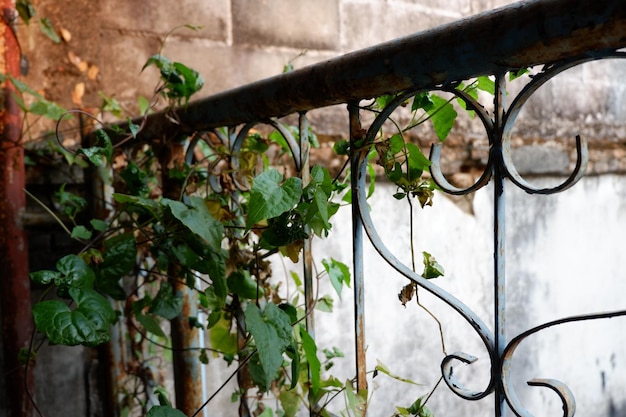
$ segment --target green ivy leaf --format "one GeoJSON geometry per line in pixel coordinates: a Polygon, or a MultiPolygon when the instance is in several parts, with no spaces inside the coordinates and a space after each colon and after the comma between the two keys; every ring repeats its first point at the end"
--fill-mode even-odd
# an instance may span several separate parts
{"type": "Polygon", "coordinates": [[[17,0],[15,6],[21,19],[28,25],[30,21],[36,14],[35,8],[33,6],[30,0],[17,0]]]}
{"type": "Polygon", "coordinates": [[[423,256],[424,270],[422,274],[424,278],[429,279],[436,278],[440,276],[443,276],[445,272],[443,266],[439,264],[433,256],[427,252],[423,252],[423,256]]]}
{"type": "Polygon", "coordinates": [[[36,271],[29,274],[31,280],[39,284],[46,285],[55,280],[59,279],[62,274],[57,271],[44,270],[40,271],[36,271]]]}
{"type": "Polygon", "coordinates": [[[165,318],[171,320],[178,316],[181,313],[183,304],[183,299],[175,295],[171,285],[167,281],[163,281],[157,294],[151,305],[150,312],[165,318]]]}
{"type": "Polygon", "coordinates": [[[178,62],[174,62],[173,67],[177,76],[182,82],[176,82],[172,83],[172,91],[170,95],[175,98],[183,98],[187,100],[194,94],[200,90],[204,86],[204,81],[201,75],[196,71],[178,62]]]}
{"type": "Polygon", "coordinates": [[[236,270],[231,273],[227,280],[228,287],[230,291],[245,299],[256,299],[264,294],[263,288],[259,287],[256,281],[251,278],[250,273],[246,270],[236,270]]]}
{"type": "Polygon", "coordinates": [[[169,208],[173,216],[177,219],[193,233],[203,238],[212,248],[216,249],[221,247],[221,242],[224,235],[223,228],[223,224],[215,219],[211,214],[202,198],[194,196],[190,198],[190,207],[181,202],[164,198],[160,203],[169,208]]]}
{"type": "Polygon", "coordinates": [[[95,346],[109,340],[109,327],[116,320],[116,315],[107,299],[93,290],[84,288],[70,288],[69,293],[76,304],[76,308],[72,310],[63,302],[56,300],[45,301],[35,304],[32,310],[36,327],[40,331],[46,334],[51,343],[73,346],[80,344],[88,346],[95,346]]]}
{"type": "Polygon", "coordinates": [[[352,386],[352,382],[350,380],[346,380],[345,385],[345,391],[348,409],[352,412],[351,415],[358,417],[365,417],[366,412],[367,394],[367,390],[362,390],[355,392],[352,386]]]}
{"type": "Polygon", "coordinates": [[[71,234],[71,238],[75,239],[79,239],[88,240],[92,237],[92,232],[88,230],[85,226],[80,225],[76,225],[78,226],[73,227],[71,234]]]}
{"type": "Polygon", "coordinates": [[[184,413],[177,409],[171,407],[171,406],[160,405],[158,406],[154,406],[147,411],[146,417],[186,417],[184,413]]]}
{"type": "Polygon", "coordinates": [[[101,232],[106,230],[108,227],[108,223],[105,221],[98,219],[92,219],[91,221],[90,219],[90,224],[94,230],[101,232]]]}
{"type": "Polygon", "coordinates": [[[426,157],[418,146],[412,143],[408,143],[405,145],[408,153],[407,157],[408,169],[408,180],[413,181],[419,179],[424,171],[428,170],[429,166],[431,165],[431,161],[426,157]]]}
{"type": "Polygon", "coordinates": [[[333,146],[334,152],[338,155],[349,155],[350,149],[350,144],[348,140],[341,140],[336,142],[333,146]]]}
{"type": "Polygon", "coordinates": [[[341,300],[341,295],[344,283],[348,287],[350,287],[350,271],[348,266],[332,258],[331,258],[330,262],[325,259],[322,260],[322,264],[327,272],[333,287],[341,300]]]}
{"type": "Polygon", "coordinates": [[[212,348],[221,352],[225,355],[233,355],[237,353],[238,349],[236,333],[231,332],[231,321],[226,319],[220,314],[220,318],[210,329],[209,334],[209,338],[212,348]]]}
{"type": "Polygon", "coordinates": [[[284,417],[295,417],[299,409],[301,399],[299,393],[295,390],[281,390],[279,397],[280,403],[284,412],[284,417]]]}
{"type": "Polygon", "coordinates": [[[457,115],[457,113],[451,103],[438,96],[434,95],[430,97],[435,106],[436,107],[428,112],[432,120],[435,132],[440,141],[444,141],[447,137],[455,122],[457,115]]]}
{"type": "Polygon", "coordinates": [[[309,365],[311,389],[314,396],[316,396],[320,387],[320,375],[321,365],[317,355],[317,347],[315,341],[308,333],[303,326],[300,326],[300,334],[302,341],[302,346],[305,353],[305,356],[309,365]]]}
{"type": "Polygon", "coordinates": [[[150,110],[150,102],[147,98],[143,96],[139,96],[137,100],[138,109],[140,115],[147,115],[150,110]]]}
{"type": "Polygon", "coordinates": [[[423,397],[419,397],[407,410],[412,416],[421,417],[435,417],[432,413],[424,403],[421,402],[425,399],[423,397]]]}
{"type": "Polygon", "coordinates": [[[181,63],[171,61],[167,58],[159,54],[156,54],[148,59],[142,70],[151,65],[155,65],[160,70],[161,78],[165,84],[164,93],[167,97],[175,99],[185,99],[187,102],[191,96],[202,88],[204,84],[204,80],[197,71],[193,70],[181,63]]]}
{"type": "Polygon", "coordinates": [[[139,312],[135,312],[135,317],[139,323],[143,326],[146,331],[155,335],[161,338],[168,338],[164,332],[160,326],[156,318],[150,315],[143,314],[139,312]]]}
{"type": "Polygon", "coordinates": [[[55,283],[58,287],[73,288],[88,288],[92,287],[95,279],[95,275],[93,271],[82,258],[74,254],[70,254],[62,258],[57,262],[56,267],[61,274],[55,281],[55,283]]]}
{"type": "Polygon", "coordinates": [[[263,380],[265,387],[269,387],[283,361],[283,354],[292,341],[291,327],[288,315],[277,307],[275,304],[267,304],[263,312],[254,304],[251,303],[246,306],[245,315],[246,325],[248,330],[253,336],[258,352],[260,363],[263,369],[263,380]]]}
{"type": "Polygon", "coordinates": [[[333,310],[334,306],[334,302],[333,298],[327,295],[326,295],[319,298],[316,303],[316,309],[320,311],[331,313],[333,310]]]}
{"type": "Polygon", "coordinates": [[[49,19],[47,18],[42,18],[39,20],[40,28],[43,33],[55,43],[59,44],[61,40],[59,36],[54,29],[49,19]]]}
{"type": "Polygon", "coordinates": [[[415,95],[413,100],[411,110],[414,111],[422,109],[428,112],[435,107],[434,103],[431,99],[431,94],[428,92],[423,92],[415,95]]]}
{"type": "Polygon", "coordinates": [[[375,368],[376,373],[377,372],[381,372],[386,375],[392,378],[401,382],[402,382],[415,385],[422,385],[415,382],[409,379],[400,377],[400,376],[394,374],[379,360],[375,368]]]}
{"type": "Polygon", "coordinates": [[[250,228],[255,224],[263,220],[276,217],[293,208],[298,202],[302,194],[302,183],[300,178],[289,178],[281,185],[283,177],[276,169],[270,169],[260,174],[255,178],[251,191],[247,223],[247,227],[250,228]]]}
{"type": "Polygon", "coordinates": [[[493,95],[495,94],[495,82],[488,76],[481,76],[477,78],[477,88],[490,94],[493,95]]]}
{"type": "Polygon", "coordinates": [[[375,99],[376,108],[381,109],[383,109],[387,107],[396,97],[396,95],[382,95],[384,96],[380,96],[375,99]]]}
{"type": "Polygon", "coordinates": [[[525,74],[530,72],[529,68],[522,68],[516,71],[510,71],[509,74],[509,81],[512,81],[520,77],[525,74]]]}
{"type": "Polygon", "coordinates": [[[28,111],[33,114],[43,116],[49,119],[56,121],[60,119],[67,111],[67,110],[55,103],[49,101],[42,98],[32,103],[28,111]]]}
{"type": "Polygon", "coordinates": [[[123,110],[121,104],[113,97],[106,96],[102,91],[98,91],[98,95],[102,98],[103,102],[100,109],[104,112],[108,112],[120,120],[123,116],[123,110]]]}
{"type": "Polygon", "coordinates": [[[128,128],[133,138],[136,138],[138,133],[139,133],[140,127],[140,126],[132,122],[132,121],[129,116],[127,119],[128,128]]]}
{"type": "Polygon", "coordinates": [[[133,233],[125,233],[105,240],[104,245],[103,261],[95,267],[96,277],[96,288],[115,299],[123,301],[126,297],[126,293],[119,283],[122,278],[130,273],[135,266],[137,251],[135,239],[133,233]]]}

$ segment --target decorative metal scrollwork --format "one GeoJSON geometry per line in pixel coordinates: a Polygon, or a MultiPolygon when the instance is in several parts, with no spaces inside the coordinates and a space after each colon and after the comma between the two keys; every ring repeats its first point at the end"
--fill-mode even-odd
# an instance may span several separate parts
{"type": "MultiPolygon", "coordinates": [[[[356,206],[364,228],[375,249],[386,262],[403,275],[436,296],[458,312],[474,329],[481,339],[491,359],[492,367],[496,362],[497,357],[493,335],[486,324],[468,307],[458,299],[415,272],[393,255],[379,236],[369,212],[367,202],[367,187],[365,183],[367,168],[367,149],[363,149],[357,156],[358,160],[357,166],[352,168],[358,172],[355,186],[356,192],[356,206]]],[[[491,377],[485,388],[481,391],[470,390],[462,385],[454,376],[452,363],[456,360],[469,364],[475,362],[476,357],[462,352],[458,352],[446,357],[442,364],[443,378],[447,385],[460,397],[470,400],[477,400],[483,398],[493,392],[495,381],[495,372],[491,372],[491,377]]],[[[385,108],[378,115],[368,130],[364,139],[364,143],[373,143],[375,136],[385,121],[397,107],[418,92],[408,92],[397,97],[385,108]]]]}
{"type": "MultiPolygon", "coordinates": [[[[503,182],[507,179],[526,192],[534,194],[554,194],[570,188],[583,177],[588,160],[587,141],[576,135],[576,162],[570,175],[558,186],[547,188],[537,187],[523,178],[516,168],[512,158],[511,141],[513,126],[523,106],[536,91],[548,81],[568,69],[587,62],[608,58],[625,58],[626,54],[614,51],[606,51],[545,66],[541,73],[534,75],[506,110],[503,103],[506,94],[503,74],[497,75],[493,118],[471,95],[452,87],[443,86],[437,90],[452,94],[466,102],[467,108],[475,111],[486,130],[490,147],[489,157],[484,171],[472,186],[465,188],[454,187],[446,178],[442,171],[440,162],[442,147],[439,143],[431,147],[431,177],[444,192],[455,195],[469,194],[483,187],[491,181],[495,182],[496,209],[494,231],[496,292],[504,293],[504,231],[498,230],[503,221],[503,182]]],[[[497,306],[499,294],[496,294],[495,318],[496,328],[493,333],[485,323],[462,302],[415,272],[393,255],[380,238],[368,211],[366,182],[367,149],[363,149],[354,158],[353,167],[357,172],[353,191],[356,195],[356,205],[362,225],[374,247],[383,259],[398,272],[446,303],[467,320],[482,340],[489,355],[491,367],[491,379],[482,391],[469,390],[455,378],[453,363],[459,361],[466,364],[473,364],[478,358],[466,353],[456,352],[445,357],[441,364],[442,376],[449,388],[458,396],[470,400],[478,400],[495,391],[501,408],[505,401],[518,417],[532,417],[529,411],[522,406],[512,386],[510,369],[515,349],[527,337],[544,329],[570,322],[600,319],[626,315],[626,311],[619,311],[570,317],[545,323],[522,333],[506,344],[503,325],[504,309],[497,306]]],[[[392,100],[377,116],[367,131],[363,143],[371,145],[385,122],[400,105],[421,91],[408,91],[392,100]]],[[[565,384],[553,379],[532,379],[527,384],[552,389],[562,401],[564,417],[573,417],[576,407],[573,394],[565,384]]],[[[496,411],[497,416],[504,414],[504,407],[496,411]]]]}

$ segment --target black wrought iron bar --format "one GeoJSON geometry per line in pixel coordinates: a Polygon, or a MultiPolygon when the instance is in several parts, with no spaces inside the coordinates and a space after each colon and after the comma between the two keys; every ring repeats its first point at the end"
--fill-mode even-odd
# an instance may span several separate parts
{"type": "Polygon", "coordinates": [[[390,94],[411,88],[427,88],[481,75],[552,62],[596,51],[621,48],[626,44],[626,2],[611,0],[529,0],[516,3],[455,22],[354,52],[291,72],[272,77],[208,97],[178,108],[168,114],[161,112],[149,116],[139,138],[171,137],[172,131],[190,132],[263,120],[318,108],[390,94]]]}

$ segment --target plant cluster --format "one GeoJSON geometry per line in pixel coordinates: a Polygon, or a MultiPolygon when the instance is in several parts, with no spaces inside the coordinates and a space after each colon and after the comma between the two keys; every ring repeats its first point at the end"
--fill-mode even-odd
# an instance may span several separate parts
{"type": "MultiPolygon", "coordinates": [[[[96,167],[113,192],[99,204],[104,208],[92,219],[82,213],[88,205],[84,198],[61,187],[56,202],[72,230],[59,220],[73,238],[83,243],[83,249],[60,259],[53,270],[32,272],[31,280],[48,288],[33,310],[36,328],[51,344],[97,346],[109,340],[111,325],[122,325],[126,330],[133,361],[125,366],[127,378],[120,403],[125,413],[139,413],[154,417],[178,417],[183,413],[173,408],[162,385],[153,389],[152,364],[157,354],[167,357],[172,347],[167,331],[169,321],[182,320],[186,326],[207,331],[210,346],[197,348],[197,360],[206,364],[218,357],[235,366],[240,388],[232,395],[246,415],[292,417],[303,406],[322,416],[332,416],[327,405],[342,392],[347,406],[342,415],[365,415],[368,393],[355,391],[351,380],[341,381],[329,374],[335,360],[344,354],[336,347],[321,349],[306,329],[305,295],[299,274],[290,273],[295,290],[286,290],[272,271],[271,256],[277,254],[298,262],[306,239],[328,235],[333,214],[351,198],[339,176],[334,179],[324,167],[312,167],[305,184],[300,176],[285,176],[296,171],[283,156],[290,153],[285,134],[315,146],[315,135],[285,126],[268,134],[251,130],[242,141],[234,128],[200,132],[183,142],[149,144],[133,141],[141,131],[141,120],[126,119],[127,139],[113,144],[110,128],[96,130],[97,144],[72,150],[56,147],[68,163],[96,167]],[[183,309],[185,292],[194,293],[199,313],[190,316],[183,309]],[[276,399],[274,407],[267,406],[268,395],[276,399]]],[[[418,146],[404,139],[408,130],[430,120],[440,141],[446,140],[457,115],[451,100],[427,92],[413,95],[411,123],[390,135],[381,130],[372,143],[339,142],[334,148],[341,156],[366,146],[370,151],[370,175],[373,188],[375,163],[383,168],[385,177],[397,186],[397,199],[417,198],[421,207],[431,205],[435,186],[426,173],[430,163],[418,146]]],[[[157,53],[146,62],[160,71],[160,84],[155,91],[170,106],[185,105],[204,83],[197,71],[157,53]]],[[[32,105],[18,100],[24,112],[63,122],[75,112],[66,112],[15,78],[3,77],[2,82],[11,82],[21,95],[30,95],[32,105]]],[[[327,277],[338,296],[350,283],[349,267],[335,259],[325,259],[317,279],[327,277]]],[[[421,397],[408,407],[398,407],[396,416],[433,416],[426,404],[429,397],[421,397]]],[[[424,278],[443,276],[443,269],[430,254],[423,252],[424,278]]],[[[102,110],[120,117],[123,113],[116,100],[103,94],[102,110]]],[[[470,95],[490,88],[489,79],[483,78],[461,88],[470,95]]],[[[382,97],[363,109],[378,112],[398,97],[382,97]]],[[[317,310],[332,311],[333,298],[325,294],[315,300],[317,310]]],[[[411,283],[401,290],[400,301],[406,305],[418,289],[411,283]]],[[[371,372],[412,383],[393,374],[381,363],[371,372]]],[[[145,117],[154,100],[139,99],[140,110],[145,117]]]]}

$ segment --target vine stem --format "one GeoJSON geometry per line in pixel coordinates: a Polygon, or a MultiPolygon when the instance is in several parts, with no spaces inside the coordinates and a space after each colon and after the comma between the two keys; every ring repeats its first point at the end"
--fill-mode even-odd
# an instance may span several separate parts
{"type": "Polygon", "coordinates": [[[238,374],[238,373],[249,361],[253,355],[257,353],[257,349],[254,349],[251,353],[246,356],[240,363],[236,370],[232,372],[229,376],[217,389],[198,409],[191,417],[196,417],[213,399],[230,381],[234,377],[238,374]]]}
{"type": "Polygon", "coordinates": [[[24,188],[23,190],[25,194],[29,196],[32,199],[38,204],[55,219],[68,235],[71,237],[71,232],[59,217],[48,207],[39,199],[31,193],[26,189],[24,188]]]}
{"type": "MultiPolygon", "coordinates": [[[[442,349],[443,354],[447,355],[443,330],[442,324],[435,314],[433,313],[425,306],[419,301],[419,294],[418,296],[419,286],[414,282],[416,301],[417,305],[421,308],[434,319],[438,326],[440,338],[442,349]]],[[[414,237],[414,219],[413,206],[410,195],[407,193],[407,199],[410,209],[410,240],[411,256],[412,266],[413,272],[416,272],[415,258],[414,237]]]]}

